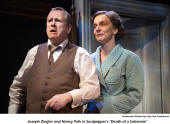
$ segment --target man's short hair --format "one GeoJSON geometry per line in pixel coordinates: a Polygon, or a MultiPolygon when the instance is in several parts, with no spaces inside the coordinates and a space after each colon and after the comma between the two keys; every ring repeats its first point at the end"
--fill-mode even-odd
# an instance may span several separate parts
{"type": "Polygon", "coordinates": [[[50,9],[52,10],[49,12],[59,10],[64,12],[66,16],[67,25],[71,25],[72,21],[71,16],[64,8],[60,7],[55,7],[50,9]]]}

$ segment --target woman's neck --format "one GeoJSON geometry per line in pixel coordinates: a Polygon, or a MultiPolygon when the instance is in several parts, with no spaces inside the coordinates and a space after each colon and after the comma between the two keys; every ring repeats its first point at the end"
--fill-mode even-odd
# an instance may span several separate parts
{"type": "Polygon", "coordinates": [[[112,50],[116,45],[115,41],[110,41],[106,43],[101,46],[100,57],[101,63],[103,63],[106,58],[112,50]]]}
{"type": "Polygon", "coordinates": [[[105,55],[106,56],[110,53],[115,46],[116,46],[115,41],[110,41],[106,43],[101,46],[101,54],[105,55]]]}

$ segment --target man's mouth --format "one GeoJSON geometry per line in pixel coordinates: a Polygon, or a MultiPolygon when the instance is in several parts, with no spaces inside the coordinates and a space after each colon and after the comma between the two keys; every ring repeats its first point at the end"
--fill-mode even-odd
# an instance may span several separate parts
{"type": "Polygon", "coordinates": [[[56,31],[57,30],[51,29],[50,32],[55,33],[56,31]]]}

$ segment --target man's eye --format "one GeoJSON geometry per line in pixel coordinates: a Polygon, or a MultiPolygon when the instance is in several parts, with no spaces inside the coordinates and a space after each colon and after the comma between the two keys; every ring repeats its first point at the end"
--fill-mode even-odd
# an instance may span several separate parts
{"type": "Polygon", "coordinates": [[[53,19],[49,19],[48,22],[51,22],[52,20],[53,19]]]}
{"type": "Polygon", "coordinates": [[[59,19],[55,19],[55,22],[60,22],[60,20],[59,19]]]}

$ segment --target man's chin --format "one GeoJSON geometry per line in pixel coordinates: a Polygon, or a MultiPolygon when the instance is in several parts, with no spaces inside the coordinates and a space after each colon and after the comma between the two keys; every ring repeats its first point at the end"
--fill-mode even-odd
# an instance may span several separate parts
{"type": "Polygon", "coordinates": [[[58,37],[49,37],[47,38],[54,41],[58,41],[58,37]]]}
{"type": "Polygon", "coordinates": [[[59,40],[58,38],[49,38],[49,40],[50,40],[52,44],[56,46],[60,44],[63,40],[59,40]]]}
{"type": "Polygon", "coordinates": [[[49,39],[56,39],[58,37],[54,35],[51,36],[48,36],[49,39]]]}
{"type": "Polygon", "coordinates": [[[57,42],[58,41],[57,38],[48,38],[49,40],[53,42],[57,42]]]}

